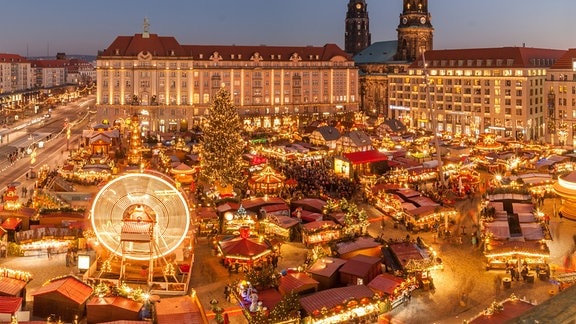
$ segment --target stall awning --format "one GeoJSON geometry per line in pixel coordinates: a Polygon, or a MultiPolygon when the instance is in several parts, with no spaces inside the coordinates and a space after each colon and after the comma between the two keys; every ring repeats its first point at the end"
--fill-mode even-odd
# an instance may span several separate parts
{"type": "Polygon", "coordinates": [[[371,150],[369,151],[365,151],[348,153],[344,153],[343,156],[349,161],[353,164],[362,164],[375,162],[384,161],[388,159],[387,155],[377,150],[371,150]]]}

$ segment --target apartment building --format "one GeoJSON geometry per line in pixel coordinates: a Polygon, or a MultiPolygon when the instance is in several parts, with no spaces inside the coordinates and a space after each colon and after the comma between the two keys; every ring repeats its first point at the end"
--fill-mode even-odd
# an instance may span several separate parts
{"type": "Polygon", "coordinates": [[[548,93],[546,85],[546,72],[567,51],[560,50],[520,47],[493,48],[437,50],[428,51],[410,65],[405,73],[389,74],[389,104],[388,117],[399,119],[410,127],[432,130],[436,122],[437,131],[453,134],[463,134],[472,135],[487,132],[493,132],[503,137],[531,140],[541,140],[546,133],[546,119],[548,112],[548,93]]]}
{"type": "Polygon", "coordinates": [[[118,36],[97,58],[97,121],[120,122],[135,114],[139,114],[143,131],[164,132],[181,132],[201,123],[218,88],[224,86],[230,91],[233,102],[246,126],[254,128],[270,128],[286,126],[300,126],[309,120],[329,117],[334,118],[358,111],[358,72],[351,57],[336,45],[294,47],[290,46],[182,45],[173,37],[148,33],[146,25],[144,32],[133,36],[118,36]]]}
{"type": "Polygon", "coordinates": [[[569,49],[547,71],[545,86],[545,93],[547,96],[547,114],[548,120],[546,124],[547,130],[547,141],[556,145],[574,148],[576,144],[576,49],[569,49]]]}

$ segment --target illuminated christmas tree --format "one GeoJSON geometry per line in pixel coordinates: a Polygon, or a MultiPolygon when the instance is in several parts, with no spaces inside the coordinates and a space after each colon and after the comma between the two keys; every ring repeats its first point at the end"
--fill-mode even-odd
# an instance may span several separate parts
{"type": "Polygon", "coordinates": [[[216,185],[222,194],[222,188],[241,188],[246,184],[245,165],[242,156],[245,146],[245,142],[241,135],[242,125],[236,109],[231,102],[230,93],[223,88],[220,88],[216,95],[210,108],[207,120],[203,127],[203,132],[202,149],[200,153],[201,159],[201,177],[211,185],[216,185]]]}
{"type": "Polygon", "coordinates": [[[134,115],[131,119],[130,126],[130,131],[129,148],[127,156],[128,164],[131,165],[140,166],[142,159],[142,152],[141,154],[142,146],[142,142],[140,134],[140,125],[138,115],[134,115]]]}

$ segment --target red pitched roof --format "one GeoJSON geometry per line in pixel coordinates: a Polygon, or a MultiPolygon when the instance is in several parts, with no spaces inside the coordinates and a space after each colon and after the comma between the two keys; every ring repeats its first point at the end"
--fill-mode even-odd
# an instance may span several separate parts
{"type": "Polygon", "coordinates": [[[81,281],[73,277],[67,277],[50,282],[42,287],[32,294],[34,297],[39,296],[55,293],[65,297],[79,304],[86,302],[91,295],[93,290],[90,286],[85,284],[81,281]]]}
{"type": "Polygon", "coordinates": [[[359,277],[364,277],[377,265],[379,266],[381,259],[377,257],[372,257],[364,255],[357,255],[346,262],[339,270],[340,273],[348,274],[359,277]]]}
{"type": "Polygon", "coordinates": [[[211,60],[215,57],[219,57],[223,60],[228,61],[250,61],[253,56],[259,55],[263,61],[289,61],[293,55],[298,55],[300,61],[328,61],[337,56],[341,56],[348,61],[352,61],[350,55],[341,49],[335,44],[327,44],[323,46],[271,46],[261,45],[257,46],[233,45],[181,45],[174,37],[168,36],[160,36],[156,34],[149,34],[148,39],[141,34],[136,34],[133,36],[120,36],[115,39],[110,46],[99,54],[99,57],[107,56],[118,57],[136,56],[140,53],[149,54],[153,56],[176,57],[183,57],[192,58],[196,61],[207,61],[211,60]]]}
{"type": "Polygon", "coordinates": [[[331,309],[338,305],[342,305],[347,300],[351,298],[355,298],[359,300],[365,297],[371,298],[374,294],[371,289],[364,285],[353,285],[345,287],[329,289],[315,293],[300,299],[300,303],[302,307],[308,314],[312,314],[315,310],[319,310],[325,307],[331,309]]]}
{"type": "Polygon", "coordinates": [[[343,156],[349,161],[353,164],[362,164],[376,162],[380,161],[384,161],[388,159],[387,155],[377,150],[372,150],[368,151],[364,151],[348,153],[344,153],[343,156]]]}
{"type": "Polygon", "coordinates": [[[342,265],[348,261],[338,258],[325,257],[318,260],[306,271],[309,273],[325,277],[331,277],[334,273],[338,271],[342,265]]]}
{"type": "Polygon", "coordinates": [[[111,306],[119,308],[133,312],[138,312],[142,309],[143,304],[128,298],[117,296],[112,297],[93,297],[87,302],[87,306],[111,306]]]}
{"type": "Polygon", "coordinates": [[[0,277],[0,295],[17,296],[25,287],[27,283],[26,281],[21,280],[13,278],[5,277],[1,276],[3,277],[0,277]]]}
{"type": "Polygon", "coordinates": [[[286,204],[286,203],[283,199],[276,197],[258,197],[256,198],[251,198],[242,200],[241,204],[245,209],[249,209],[260,206],[271,205],[282,204],[286,204]]]}
{"type": "Polygon", "coordinates": [[[409,260],[422,260],[423,256],[416,247],[414,243],[404,242],[389,244],[390,248],[400,262],[403,267],[405,267],[409,260]]]}
{"type": "Polygon", "coordinates": [[[0,53],[0,62],[25,63],[29,61],[26,58],[16,54],[2,53],[0,53]]]}
{"type": "MultiPolygon", "coordinates": [[[[565,50],[560,50],[524,47],[502,47],[498,48],[482,48],[460,49],[432,50],[425,53],[425,59],[430,68],[467,68],[480,67],[484,68],[489,67],[494,68],[521,68],[544,67],[549,67],[565,53],[565,50]],[[441,66],[441,61],[445,61],[449,63],[451,60],[456,62],[452,67],[448,64],[441,66]],[[497,60],[502,60],[502,64],[497,67],[497,60]],[[492,64],[488,66],[488,60],[492,60],[492,64]],[[460,61],[464,62],[462,66],[457,63],[460,61]]],[[[411,65],[410,68],[422,68],[424,64],[421,57],[411,65]]]]}
{"type": "Polygon", "coordinates": [[[319,283],[304,272],[299,272],[295,273],[290,273],[280,278],[279,290],[282,294],[286,294],[292,292],[298,293],[313,288],[317,288],[319,283]]]}
{"type": "Polygon", "coordinates": [[[20,218],[17,218],[11,217],[4,220],[4,221],[0,226],[1,227],[6,230],[10,230],[14,231],[22,221],[20,218]]]}
{"type": "Polygon", "coordinates": [[[571,48],[561,57],[557,60],[555,64],[550,67],[551,71],[556,69],[561,70],[572,70],[573,68],[573,60],[576,59],[576,50],[575,48],[571,48]]]}
{"type": "Polygon", "coordinates": [[[0,296],[0,314],[14,314],[19,311],[22,304],[22,298],[20,297],[12,297],[0,296]]]}
{"type": "Polygon", "coordinates": [[[203,323],[205,322],[200,309],[194,300],[189,296],[182,296],[180,297],[162,298],[160,303],[155,304],[157,322],[158,324],[187,323],[203,323]]]}
{"type": "Polygon", "coordinates": [[[394,295],[394,290],[404,282],[404,280],[391,274],[387,273],[383,273],[374,278],[368,285],[368,287],[374,290],[390,295],[394,295]]]}

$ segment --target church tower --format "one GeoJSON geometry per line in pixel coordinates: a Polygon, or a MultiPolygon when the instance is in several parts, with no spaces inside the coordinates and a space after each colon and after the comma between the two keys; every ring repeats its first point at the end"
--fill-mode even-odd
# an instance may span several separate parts
{"type": "Polygon", "coordinates": [[[431,16],[428,10],[428,0],[403,0],[403,11],[400,15],[400,23],[397,29],[398,35],[398,44],[396,56],[396,60],[403,61],[414,61],[424,52],[433,49],[433,28],[431,24],[431,16]]]}
{"type": "Polygon", "coordinates": [[[345,51],[350,54],[354,55],[371,45],[371,35],[369,29],[369,21],[367,9],[367,5],[364,0],[349,0],[345,23],[345,51]]]}

